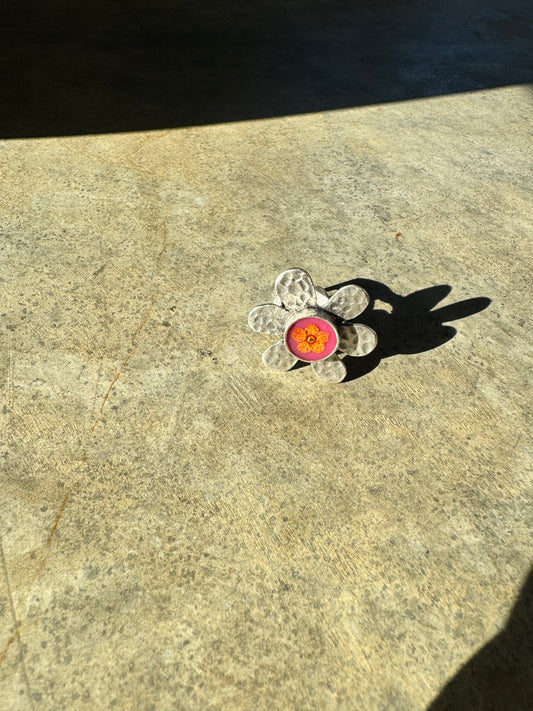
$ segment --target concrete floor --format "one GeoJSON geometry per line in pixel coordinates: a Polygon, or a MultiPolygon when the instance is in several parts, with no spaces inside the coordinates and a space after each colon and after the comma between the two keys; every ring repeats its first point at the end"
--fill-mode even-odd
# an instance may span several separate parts
{"type": "MultiPolygon", "coordinates": [[[[3,711],[112,709],[167,710],[525,711],[533,706],[533,589],[528,573],[532,553],[528,376],[531,368],[531,89],[525,85],[493,86],[470,91],[384,103],[354,101],[353,107],[334,110],[324,95],[316,112],[203,125],[147,125],[132,133],[126,112],[119,134],[103,123],[95,135],[53,135],[28,121],[18,139],[6,121],[0,149],[0,358],[2,461],[0,616],[0,706],[3,711]],[[250,332],[246,314],[267,299],[277,273],[291,266],[305,267],[325,287],[359,279],[373,299],[361,320],[377,328],[381,344],[377,354],[350,361],[347,381],[335,386],[319,383],[306,366],[281,375],[264,369],[260,354],[274,339],[250,332]]],[[[525,25],[514,15],[501,37],[502,47],[520,49],[525,25]]]]}

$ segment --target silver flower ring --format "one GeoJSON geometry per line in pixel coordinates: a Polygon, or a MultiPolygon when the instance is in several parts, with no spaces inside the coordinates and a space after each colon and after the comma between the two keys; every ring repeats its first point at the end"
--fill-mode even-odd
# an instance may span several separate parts
{"type": "Polygon", "coordinates": [[[369,296],[365,290],[355,285],[344,286],[330,296],[325,289],[315,286],[308,272],[299,268],[292,268],[279,275],[275,281],[273,302],[255,307],[250,313],[248,323],[254,331],[283,337],[263,352],[263,362],[269,368],[280,371],[286,371],[292,368],[298,360],[309,363],[316,376],[327,383],[337,383],[343,381],[347,372],[346,367],[339,355],[364,356],[374,350],[377,344],[377,336],[374,330],[363,324],[347,323],[361,314],[369,304],[369,296]]]}

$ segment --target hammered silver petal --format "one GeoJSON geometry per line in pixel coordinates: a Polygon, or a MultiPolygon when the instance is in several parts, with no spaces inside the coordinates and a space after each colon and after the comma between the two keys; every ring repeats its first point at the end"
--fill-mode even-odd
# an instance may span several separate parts
{"type": "Polygon", "coordinates": [[[377,345],[378,340],[376,332],[371,328],[362,324],[343,324],[339,330],[339,342],[338,349],[351,356],[365,356],[374,350],[377,345]]]}
{"type": "Polygon", "coordinates": [[[294,268],[281,273],[277,278],[275,284],[275,289],[285,308],[289,310],[300,309],[309,306],[316,306],[317,302],[317,298],[314,285],[310,276],[305,270],[298,268],[294,268]]]}
{"type": "Polygon", "coordinates": [[[338,383],[342,381],[346,375],[347,371],[346,367],[336,354],[333,354],[325,359],[311,363],[311,367],[318,378],[323,381],[329,383],[338,383]]]}
{"type": "Polygon", "coordinates": [[[263,363],[269,368],[281,371],[286,371],[294,366],[298,359],[287,350],[284,339],[281,339],[268,348],[263,354],[263,363]]]}
{"type": "Polygon", "coordinates": [[[328,295],[325,289],[322,287],[315,285],[315,289],[317,297],[317,306],[324,308],[330,297],[328,295]]]}
{"type": "Polygon", "coordinates": [[[280,306],[283,306],[283,304],[276,290],[274,289],[271,296],[272,302],[273,303],[280,306]]]}
{"type": "Polygon", "coordinates": [[[284,333],[286,321],[288,313],[284,308],[275,304],[266,304],[255,307],[249,314],[248,323],[251,329],[255,331],[267,334],[280,335],[284,333]]]}
{"type": "Polygon", "coordinates": [[[369,296],[365,290],[356,285],[348,285],[341,288],[332,296],[324,307],[325,309],[334,313],[345,320],[349,320],[354,318],[361,314],[366,308],[370,301],[369,296]]]}

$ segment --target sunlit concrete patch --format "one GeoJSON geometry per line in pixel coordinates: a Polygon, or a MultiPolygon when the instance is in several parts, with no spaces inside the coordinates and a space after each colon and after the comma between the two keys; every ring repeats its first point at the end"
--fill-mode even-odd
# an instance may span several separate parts
{"type": "Polygon", "coordinates": [[[520,626],[512,625],[530,561],[527,369],[531,362],[529,315],[531,217],[528,144],[531,94],[525,86],[274,119],[140,133],[1,142],[0,343],[3,504],[0,519],[5,565],[0,581],[0,694],[5,709],[57,708],[310,709],[427,710],[465,663],[492,641],[518,664],[514,679],[522,683],[520,626]],[[300,368],[280,375],[262,368],[261,353],[273,340],[249,330],[248,312],[269,299],[271,282],[281,271],[299,264],[331,288],[355,281],[369,292],[372,306],[359,319],[378,331],[378,353],[352,360],[345,383],[324,388],[300,368]]]}

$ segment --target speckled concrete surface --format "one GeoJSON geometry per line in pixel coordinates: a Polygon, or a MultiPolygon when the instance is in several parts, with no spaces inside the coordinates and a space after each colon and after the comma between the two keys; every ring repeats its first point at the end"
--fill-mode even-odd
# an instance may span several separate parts
{"type": "Polygon", "coordinates": [[[259,121],[141,133],[1,142],[1,294],[2,472],[0,611],[0,694],[2,711],[109,709],[281,709],[421,711],[428,708],[526,709],[531,688],[531,586],[523,588],[531,558],[527,375],[530,368],[531,144],[527,142],[533,96],[527,87],[511,88],[259,121]],[[268,297],[275,275],[289,266],[302,266],[328,287],[361,278],[374,302],[362,319],[381,332],[381,352],[351,365],[348,381],[335,387],[318,383],[307,367],[276,375],[263,368],[260,354],[273,339],[248,331],[247,311],[268,297]]]}

